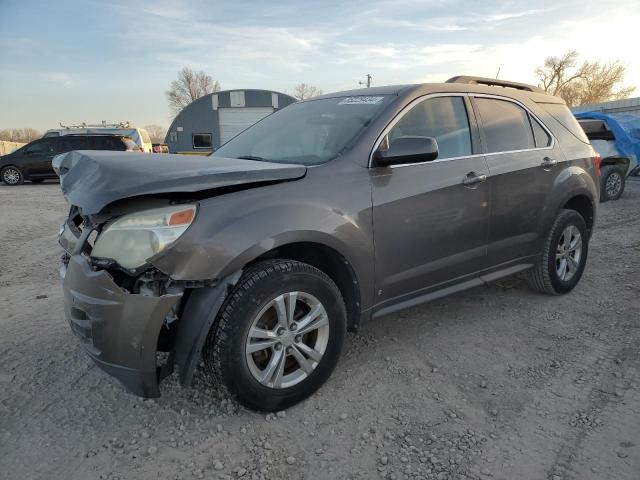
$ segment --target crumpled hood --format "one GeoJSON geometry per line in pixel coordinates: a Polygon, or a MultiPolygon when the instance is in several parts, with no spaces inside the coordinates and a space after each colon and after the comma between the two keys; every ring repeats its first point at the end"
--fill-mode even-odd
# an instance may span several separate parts
{"type": "Polygon", "coordinates": [[[268,162],[226,158],[209,156],[102,151],[73,151],[56,156],[53,160],[53,167],[60,177],[62,192],[68,202],[81,208],[82,214],[87,215],[96,214],[112,202],[125,198],[164,193],[195,192],[230,186],[266,182],[292,180],[304,177],[306,173],[306,167],[301,165],[272,163],[268,162]]]}

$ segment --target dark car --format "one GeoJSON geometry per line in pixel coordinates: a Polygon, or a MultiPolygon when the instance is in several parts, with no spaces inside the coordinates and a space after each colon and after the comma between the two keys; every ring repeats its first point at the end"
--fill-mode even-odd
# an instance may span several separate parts
{"type": "Polygon", "coordinates": [[[57,137],[42,138],[34,141],[7,155],[0,157],[0,176],[5,184],[12,186],[21,184],[26,180],[36,183],[42,182],[46,179],[56,179],[57,176],[52,167],[52,159],[57,155],[74,150],[102,150],[125,151],[140,151],[140,149],[131,138],[120,135],[94,134],[96,135],[68,135],[57,137]]]}
{"type": "Polygon", "coordinates": [[[152,149],[153,153],[169,153],[169,148],[167,144],[157,143],[153,143],[152,145],[152,149]]]}
{"type": "Polygon", "coordinates": [[[598,204],[598,169],[593,148],[562,100],[527,85],[470,77],[457,77],[446,83],[372,88],[325,95],[291,105],[261,120],[207,157],[150,154],[136,163],[117,153],[72,153],[55,158],[62,188],[72,211],[61,232],[66,317],[96,363],[138,396],[159,396],[159,382],[177,367],[180,384],[189,386],[198,363],[247,407],[269,411],[283,409],[309,396],[327,379],[337,363],[347,330],[356,331],[365,321],[525,270],[534,289],[556,296],[573,290],[583,274],[598,204]]]}

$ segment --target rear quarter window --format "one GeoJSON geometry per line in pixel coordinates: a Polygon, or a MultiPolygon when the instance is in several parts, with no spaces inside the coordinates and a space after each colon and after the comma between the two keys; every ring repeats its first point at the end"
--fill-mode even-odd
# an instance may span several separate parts
{"type": "Polygon", "coordinates": [[[568,131],[575,137],[584,143],[589,144],[589,140],[584,131],[576,119],[566,105],[562,104],[541,103],[540,106],[545,110],[568,131]]]}

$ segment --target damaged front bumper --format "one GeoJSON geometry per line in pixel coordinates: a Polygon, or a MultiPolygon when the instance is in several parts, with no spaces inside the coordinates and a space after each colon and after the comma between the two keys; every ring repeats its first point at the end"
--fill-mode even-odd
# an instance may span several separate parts
{"type": "Polygon", "coordinates": [[[182,297],[182,293],[154,296],[131,293],[116,284],[111,275],[105,270],[94,270],[84,255],[78,253],[70,256],[67,263],[61,267],[65,302],[65,314],[73,331],[81,340],[87,352],[100,368],[117,379],[130,392],[141,397],[156,397],[160,395],[158,385],[165,372],[158,366],[156,357],[158,338],[166,318],[171,315],[182,297]]]}

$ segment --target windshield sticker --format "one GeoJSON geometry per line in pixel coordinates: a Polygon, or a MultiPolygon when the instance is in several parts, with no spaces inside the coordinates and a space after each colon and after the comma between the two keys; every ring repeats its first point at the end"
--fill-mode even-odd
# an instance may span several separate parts
{"type": "Polygon", "coordinates": [[[347,97],[338,103],[338,105],[371,105],[379,103],[383,98],[382,96],[354,96],[350,97],[347,97]]]}

